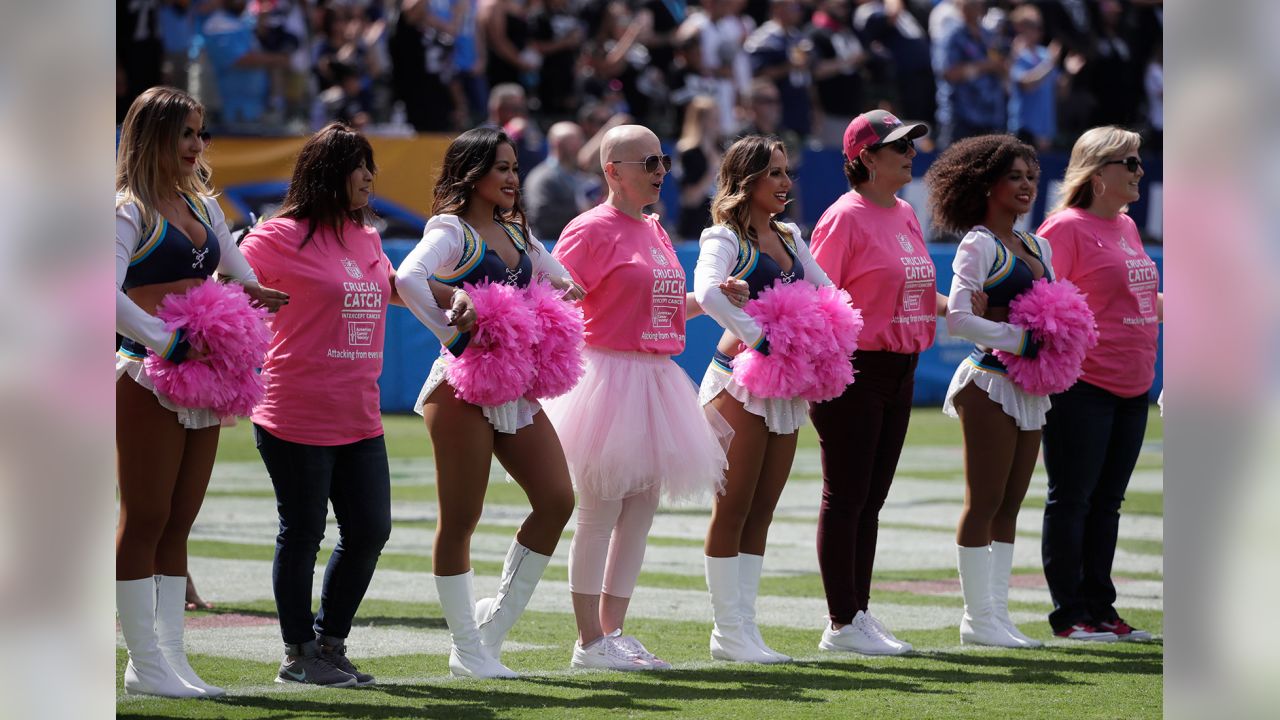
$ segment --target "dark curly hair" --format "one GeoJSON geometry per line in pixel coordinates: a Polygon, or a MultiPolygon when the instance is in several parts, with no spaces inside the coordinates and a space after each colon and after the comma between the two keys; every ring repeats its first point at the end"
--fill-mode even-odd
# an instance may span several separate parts
{"type": "Polygon", "coordinates": [[[1039,171],[1038,157],[1034,149],[1010,134],[994,134],[963,139],[951,145],[937,157],[924,177],[929,190],[929,204],[932,210],[934,225],[948,231],[962,233],[983,222],[986,215],[990,190],[1002,175],[1008,172],[1016,159],[1022,158],[1033,171],[1039,171]]]}

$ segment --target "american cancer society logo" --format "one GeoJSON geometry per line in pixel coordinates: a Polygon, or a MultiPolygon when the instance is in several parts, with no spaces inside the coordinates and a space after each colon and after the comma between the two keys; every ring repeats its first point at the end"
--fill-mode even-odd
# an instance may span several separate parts
{"type": "Polygon", "coordinates": [[[356,280],[362,280],[363,276],[362,272],[356,263],[349,258],[345,257],[340,262],[350,277],[356,280]]]}

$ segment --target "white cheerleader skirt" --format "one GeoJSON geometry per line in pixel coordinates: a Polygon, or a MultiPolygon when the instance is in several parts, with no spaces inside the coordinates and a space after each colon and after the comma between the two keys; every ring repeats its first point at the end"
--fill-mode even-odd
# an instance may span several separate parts
{"type": "MultiPolygon", "coordinates": [[[[498,406],[479,406],[488,422],[496,431],[507,434],[514,434],[520,429],[532,424],[534,417],[541,409],[539,402],[522,397],[498,406]]],[[[427,399],[440,385],[446,383],[446,371],[452,357],[443,353],[433,364],[414,407],[414,412],[420,415],[424,414],[424,406],[427,399]]]]}
{"type": "Polygon", "coordinates": [[[981,368],[969,358],[960,363],[952,379],[943,404],[943,412],[950,417],[959,417],[953,402],[957,393],[970,383],[985,391],[992,400],[1001,406],[1005,413],[1014,419],[1020,430],[1027,431],[1041,430],[1045,424],[1046,414],[1051,405],[1049,396],[1032,395],[1016,387],[1005,374],[981,368]]]}
{"type": "Polygon", "coordinates": [[[585,374],[573,390],[562,396],[544,402],[544,409],[558,433],[577,491],[610,501],[656,489],[672,500],[703,498],[722,491],[732,428],[713,408],[701,408],[693,382],[669,356],[649,353],[613,351],[588,346],[584,351],[585,374]]]}
{"type": "Polygon", "coordinates": [[[118,382],[120,377],[126,374],[142,387],[152,392],[162,407],[175,413],[178,420],[186,430],[196,430],[221,425],[223,420],[210,408],[190,408],[177,404],[157,390],[146,371],[144,361],[125,357],[117,352],[115,377],[118,382]]]}
{"type": "Polygon", "coordinates": [[[763,398],[755,396],[735,379],[730,369],[713,359],[703,377],[699,391],[699,402],[706,407],[721,391],[727,391],[729,395],[740,402],[747,411],[762,418],[769,432],[780,435],[793,434],[808,421],[808,402],[801,398],[763,398]]]}

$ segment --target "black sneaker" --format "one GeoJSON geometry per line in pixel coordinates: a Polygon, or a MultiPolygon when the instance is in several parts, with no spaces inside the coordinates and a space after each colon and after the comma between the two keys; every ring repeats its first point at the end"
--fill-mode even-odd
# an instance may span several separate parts
{"type": "Polygon", "coordinates": [[[321,640],[319,644],[320,656],[340,670],[356,678],[355,686],[367,686],[375,683],[375,679],[372,675],[360,672],[356,666],[346,656],[347,649],[345,643],[327,644],[327,640],[321,640]]]}
{"type": "Polygon", "coordinates": [[[288,654],[282,662],[275,680],[278,683],[296,683],[338,688],[357,685],[357,677],[338,668],[334,663],[318,654],[314,655],[303,654],[288,654]]]}

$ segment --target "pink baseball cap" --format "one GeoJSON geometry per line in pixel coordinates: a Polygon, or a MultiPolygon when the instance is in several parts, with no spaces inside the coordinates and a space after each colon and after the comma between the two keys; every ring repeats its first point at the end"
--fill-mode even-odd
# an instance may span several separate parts
{"type": "Polygon", "coordinates": [[[926,135],[929,131],[928,126],[921,123],[905,124],[894,115],[886,111],[877,109],[862,114],[854,118],[846,128],[843,138],[844,156],[850,160],[855,159],[863,148],[873,145],[892,142],[899,139],[914,139],[926,135]]]}

